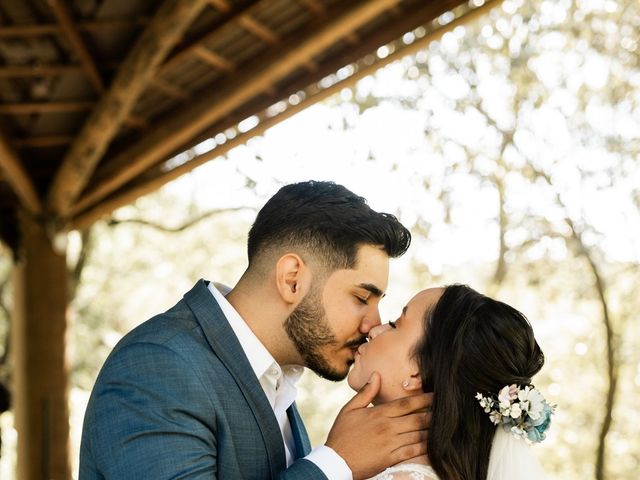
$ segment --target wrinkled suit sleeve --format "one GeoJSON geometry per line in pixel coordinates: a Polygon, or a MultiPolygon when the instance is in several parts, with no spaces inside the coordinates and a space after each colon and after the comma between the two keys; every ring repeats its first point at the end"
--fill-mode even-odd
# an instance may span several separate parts
{"type": "MultiPolygon", "coordinates": [[[[165,346],[151,343],[135,343],[122,348],[111,356],[100,375],[93,394],[91,408],[85,421],[87,447],[91,451],[95,469],[106,479],[139,478],[205,479],[217,478],[216,451],[215,413],[210,410],[213,403],[190,364],[177,353],[165,346]]],[[[79,478],[83,478],[82,458],[79,478]]]]}
{"type": "Polygon", "coordinates": [[[328,480],[320,468],[312,462],[304,459],[300,459],[296,461],[288,468],[277,476],[277,480],[296,480],[300,479],[319,480],[328,480]]]}

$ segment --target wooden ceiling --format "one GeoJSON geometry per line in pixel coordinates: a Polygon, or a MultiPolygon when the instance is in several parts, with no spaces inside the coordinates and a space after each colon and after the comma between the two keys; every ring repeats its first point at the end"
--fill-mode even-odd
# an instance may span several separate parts
{"type": "Polygon", "coordinates": [[[18,243],[17,214],[21,210],[40,219],[53,231],[86,227],[100,217],[232,148],[312,103],[327,97],[393,60],[423,47],[426,42],[469,18],[484,13],[496,1],[477,7],[482,2],[455,0],[156,0],[1,0],[0,5],[0,237],[13,249],[18,243]],[[211,151],[191,149],[207,139],[211,151]]]}

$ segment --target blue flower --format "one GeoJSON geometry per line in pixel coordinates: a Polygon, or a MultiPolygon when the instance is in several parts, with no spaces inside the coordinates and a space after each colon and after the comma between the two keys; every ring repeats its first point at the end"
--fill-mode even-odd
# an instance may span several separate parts
{"type": "Polygon", "coordinates": [[[527,430],[527,439],[533,443],[538,443],[545,439],[545,435],[543,431],[539,431],[536,427],[534,427],[527,430]]]}
{"type": "Polygon", "coordinates": [[[547,430],[550,425],[551,421],[551,416],[554,411],[554,407],[545,401],[543,410],[539,418],[534,421],[533,425],[536,429],[542,433],[547,430]]]}

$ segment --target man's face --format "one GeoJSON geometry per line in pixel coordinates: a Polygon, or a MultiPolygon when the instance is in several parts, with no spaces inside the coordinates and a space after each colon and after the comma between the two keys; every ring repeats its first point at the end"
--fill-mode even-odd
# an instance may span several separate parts
{"type": "Polygon", "coordinates": [[[345,378],[353,361],[358,348],[372,328],[380,324],[380,317],[378,309],[379,302],[387,288],[389,261],[387,254],[380,248],[364,244],[358,251],[355,269],[336,270],[329,275],[324,285],[314,284],[309,293],[292,313],[285,323],[285,329],[302,357],[306,366],[324,378],[336,381],[345,378]]]}

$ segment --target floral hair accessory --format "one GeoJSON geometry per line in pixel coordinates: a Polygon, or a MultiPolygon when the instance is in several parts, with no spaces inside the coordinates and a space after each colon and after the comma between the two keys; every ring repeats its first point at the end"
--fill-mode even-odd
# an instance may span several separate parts
{"type": "Polygon", "coordinates": [[[545,439],[545,431],[550,427],[551,415],[555,412],[556,406],[548,403],[539,390],[532,386],[521,386],[514,384],[503,387],[497,395],[485,396],[478,392],[476,397],[485,413],[489,414],[490,421],[496,425],[502,425],[503,429],[518,438],[524,439],[532,443],[538,443],[545,439]]]}

